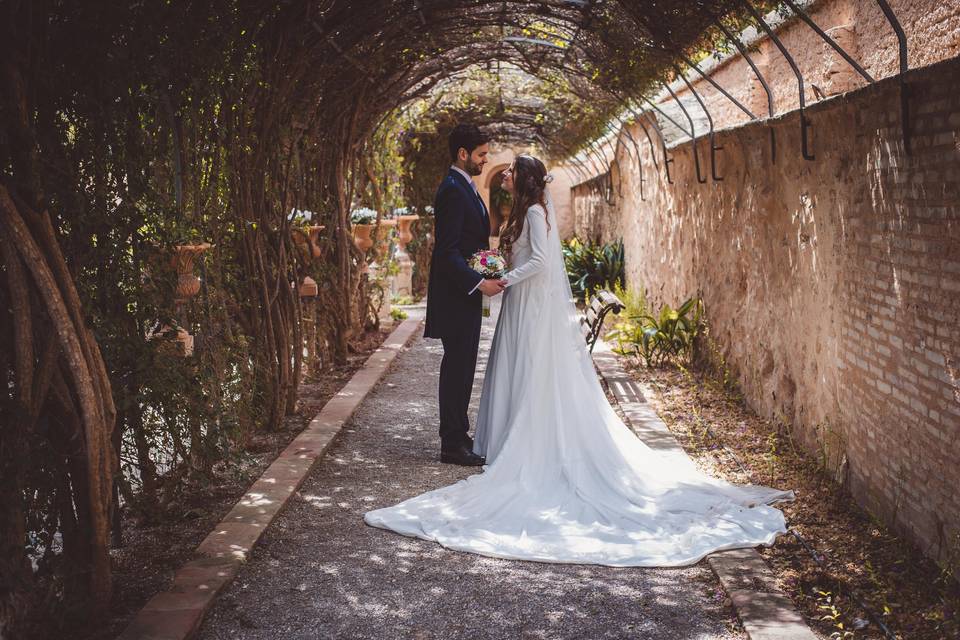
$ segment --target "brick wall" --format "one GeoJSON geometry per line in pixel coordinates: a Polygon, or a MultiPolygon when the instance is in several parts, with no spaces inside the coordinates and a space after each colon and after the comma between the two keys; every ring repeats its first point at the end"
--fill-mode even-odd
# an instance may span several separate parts
{"type": "Polygon", "coordinates": [[[912,155],[905,155],[899,142],[901,127],[895,84],[858,96],[854,122],[866,180],[856,182],[850,213],[842,219],[846,225],[845,278],[841,301],[850,309],[841,321],[841,370],[845,381],[840,398],[859,473],[854,475],[854,487],[874,508],[896,518],[936,555],[943,546],[943,537],[960,525],[960,364],[960,91],[960,60],[924,71],[910,86],[912,155]]]}
{"type": "MultiPolygon", "coordinates": [[[[693,172],[693,146],[689,141],[671,149],[673,186],[653,166],[648,145],[640,145],[640,164],[628,153],[618,154],[622,190],[611,210],[584,186],[574,189],[573,207],[581,235],[624,236],[629,286],[646,288],[653,299],[675,303],[699,291],[704,298],[713,333],[752,406],[762,414],[789,424],[801,444],[842,470],[851,490],[868,508],[914,537],[933,557],[945,558],[948,536],[960,530],[960,302],[960,91],[960,60],[956,59],[908,73],[913,153],[905,154],[900,125],[900,83],[896,77],[816,104],[808,110],[815,161],[802,160],[797,113],[720,132],[718,170],[724,181],[698,184],[693,172]],[[777,135],[777,157],[770,157],[769,128],[777,135]]],[[[704,166],[709,167],[705,139],[698,146],[704,166]]]]}

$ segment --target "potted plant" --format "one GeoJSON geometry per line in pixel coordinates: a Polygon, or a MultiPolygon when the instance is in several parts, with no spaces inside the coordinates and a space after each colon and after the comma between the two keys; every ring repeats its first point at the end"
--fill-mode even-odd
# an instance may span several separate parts
{"type": "Polygon", "coordinates": [[[365,207],[352,210],[350,217],[353,233],[353,239],[359,249],[364,253],[373,246],[373,242],[371,238],[371,233],[376,221],[377,215],[375,211],[365,207]]]}
{"type": "Polygon", "coordinates": [[[323,225],[315,225],[311,223],[315,215],[312,211],[304,210],[300,210],[293,208],[289,217],[293,223],[292,230],[294,242],[303,253],[306,260],[313,258],[319,258],[322,254],[319,244],[319,233],[326,227],[323,225]]]}
{"type": "Polygon", "coordinates": [[[394,215],[398,222],[398,243],[401,252],[406,252],[406,245],[413,239],[412,226],[413,222],[419,219],[419,216],[412,212],[406,207],[401,207],[394,210],[394,215]]]}

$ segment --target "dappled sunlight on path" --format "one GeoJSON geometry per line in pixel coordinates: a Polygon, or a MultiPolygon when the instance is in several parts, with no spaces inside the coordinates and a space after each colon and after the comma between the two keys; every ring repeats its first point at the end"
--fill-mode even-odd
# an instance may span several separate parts
{"type": "MultiPolygon", "coordinates": [[[[722,606],[723,594],[713,575],[704,564],[680,569],[638,569],[507,561],[450,551],[436,544],[365,526],[362,514],[468,476],[477,470],[438,463],[436,387],[441,351],[439,341],[418,339],[401,355],[378,387],[371,393],[285,511],[267,530],[236,580],[217,601],[200,632],[200,638],[444,638],[664,638],[687,639],[742,638],[740,631],[731,631],[732,611],[722,606]]],[[[493,324],[487,320],[481,356],[482,368],[493,324]]],[[[473,410],[481,381],[478,375],[473,410]]]]}

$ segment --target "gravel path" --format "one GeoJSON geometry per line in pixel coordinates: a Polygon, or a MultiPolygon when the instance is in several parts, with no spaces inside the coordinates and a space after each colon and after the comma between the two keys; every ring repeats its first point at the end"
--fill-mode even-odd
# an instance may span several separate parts
{"type": "MultiPolygon", "coordinates": [[[[369,395],[326,456],[281,516],[271,525],[236,580],[215,603],[198,636],[203,639],[396,638],[427,639],[628,638],[694,640],[743,638],[714,576],[705,564],[679,569],[634,569],[508,561],[449,551],[436,544],[369,527],[362,522],[362,513],[459,480],[476,470],[438,463],[436,390],[441,351],[440,341],[418,338],[399,357],[383,381],[369,395]]],[[[486,320],[481,350],[481,368],[494,323],[486,320]]],[[[481,382],[479,375],[474,396],[474,412],[481,382]]]]}

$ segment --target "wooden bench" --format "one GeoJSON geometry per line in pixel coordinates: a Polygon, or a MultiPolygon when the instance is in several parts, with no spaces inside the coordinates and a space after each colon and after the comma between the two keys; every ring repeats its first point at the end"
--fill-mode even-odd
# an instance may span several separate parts
{"type": "Polygon", "coordinates": [[[625,307],[616,295],[606,290],[601,290],[592,297],[585,313],[580,319],[580,328],[591,353],[600,334],[605,316],[611,311],[616,314],[620,313],[625,307]]]}

